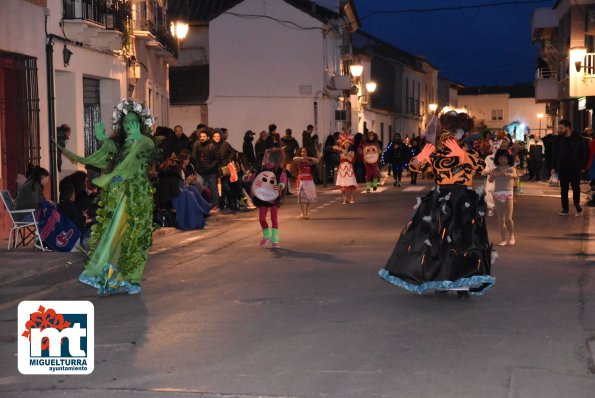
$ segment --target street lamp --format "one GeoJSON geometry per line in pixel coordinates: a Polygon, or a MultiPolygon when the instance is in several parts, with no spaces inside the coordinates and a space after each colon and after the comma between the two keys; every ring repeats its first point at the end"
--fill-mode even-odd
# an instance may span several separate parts
{"type": "Polygon", "coordinates": [[[538,113],[537,116],[539,120],[539,128],[538,130],[540,134],[541,132],[541,122],[544,116],[544,114],[542,113],[538,113]]]}
{"type": "Polygon", "coordinates": [[[350,72],[353,77],[358,78],[362,75],[363,71],[363,66],[358,64],[353,64],[349,66],[350,72]]]}
{"type": "Polygon", "coordinates": [[[434,103],[430,103],[428,106],[429,110],[434,113],[434,111],[435,113],[438,107],[438,104],[434,103]]]}
{"type": "Polygon", "coordinates": [[[173,37],[176,38],[178,46],[178,52],[180,49],[181,45],[181,41],[184,40],[187,35],[189,30],[189,26],[187,23],[180,21],[172,21],[170,25],[170,30],[173,37]]]}
{"type": "Polygon", "coordinates": [[[377,83],[371,81],[367,83],[366,84],[366,90],[371,94],[375,92],[377,87],[377,83]]]}

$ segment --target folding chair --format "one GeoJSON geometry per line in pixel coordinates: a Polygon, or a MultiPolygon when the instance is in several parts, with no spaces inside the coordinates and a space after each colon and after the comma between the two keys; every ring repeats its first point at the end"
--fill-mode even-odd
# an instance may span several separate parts
{"type": "Polygon", "coordinates": [[[43,244],[39,231],[37,222],[34,215],[36,209],[31,209],[15,210],[14,202],[9,191],[3,190],[1,193],[3,203],[11,218],[13,225],[9,233],[8,250],[15,249],[20,246],[25,246],[33,241],[36,247],[41,249],[43,252],[48,251],[43,244]],[[31,216],[17,221],[18,215],[27,215],[28,214],[31,216]]]}

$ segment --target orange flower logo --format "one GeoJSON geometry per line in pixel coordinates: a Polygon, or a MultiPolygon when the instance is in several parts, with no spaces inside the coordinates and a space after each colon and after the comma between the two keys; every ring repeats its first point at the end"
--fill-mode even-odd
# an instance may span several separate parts
{"type": "MultiPolygon", "coordinates": [[[[27,337],[31,342],[31,329],[36,328],[42,330],[49,328],[55,328],[61,331],[62,330],[71,326],[70,322],[64,320],[64,316],[62,314],[58,314],[52,309],[46,309],[42,306],[39,306],[38,311],[31,314],[30,319],[25,326],[26,329],[21,336],[27,337]]],[[[44,337],[42,341],[42,350],[49,349],[49,338],[44,337]]]]}

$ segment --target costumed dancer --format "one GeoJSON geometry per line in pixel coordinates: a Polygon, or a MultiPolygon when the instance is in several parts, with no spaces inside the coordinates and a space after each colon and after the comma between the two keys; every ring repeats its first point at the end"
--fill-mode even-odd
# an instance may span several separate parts
{"type": "Polygon", "coordinates": [[[79,281],[97,288],[99,295],[122,293],[136,294],[141,292],[140,284],[148,256],[148,251],[152,242],[153,220],[153,193],[148,177],[148,169],[156,154],[155,145],[151,135],[151,127],[154,119],[149,110],[140,103],[132,100],[124,100],[114,108],[112,129],[117,135],[113,138],[106,138],[103,123],[96,125],[95,135],[102,144],[99,150],[86,157],[80,157],[62,147],[63,152],[75,161],[107,171],[101,176],[96,178],[91,182],[101,188],[97,221],[92,227],[89,257],[79,281]]]}
{"type": "Polygon", "coordinates": [[[339,137],[338,146],[334,146],[333,149],[340,152],[339,156],[340,160],[339,167],[337,171],[336,182],[336,186],[340,187],[343,197],[342,205],[347,204],[347,197],[350,196],[349,203],[353,204],[355,203],[354,194],[357,188],[357,182],[353,166],[354,158],[354,154],[353,150],[354,140],[349,135],[343,134],[339,137]]]}
{"type": "MultiPolygon", "coordinates": [[[[417,210],[411,221],[406,225],[386,266],[379,273],[380,277],[392,284],[420,294],[430,290],[456,290],[459,297],[468,297],[469,293],[475,295],[484,294],[495,282],[495,278],[490,275],[492,256],[492,247],[489,242],[485,219],[485,204],[482,192],[476,192],[472,187],[473,175],[483,169],[483,162],[474,150],[461,148],[450,131],[445,131],[440,136],[437,149],[429,142],[410,163],[411,171],[419,171],[425,168],[430,168],[435,177],[436,186],[423,198],[418,198],[417,210]]],[[[472,130],[473,121],[467,114],[452,111],[443,115],[440,120],[443,127],[463,134],[461,128],[472,130]]]]}
{"type": "Polygon", "coordinates": [[[292,172],[293,176],[297,174],[296,185],[298,192],[298,202],[301,208],[301,213],[300,217],[306,220],[309,220],[309,204],[316,202],[317,197],[316,192],[316,188],[313,180],[312,171],[312,166],[320,161],[317,158],[308,156],[307,148],[303,147],[297,151],[298,156],[293,158],[293,168],[298,172],[292,172]]]}
{"type": "Polygon", "coordinates": [[[379,161],[380,160],[381,148],[377,135],[373,131],[369,131],[364,137],[360,146],[359,150],[364,162],[366,174],[366,192],[369,193],[371,187],[376,192],[380,176],[379,161]]]}
{"type": "Polygon", "coordinates": [[[402,141],[401,135],[397,133],[393,138],[390,151],[388,153],[393,172],[394,180],[394,186],[400,187],[401,185],[402,174],[404,169],[406,169],[411,158],[411,151],[409,147],[402,141]]]}
{"type": "MultiPolygon", "coordinates": [[[[420,153],[420,141],[419,137],[413,137],[408,144],[410,149],[410,159],[416,156],[420,153]]],[[[408,168],[409,169],[410,179],[410,184],[413,185],[417,185],[417,179],[418,173],[413,171],[408,168]]]]}
{"type": "Polygon", "coordinates": [[[285,189],[287,182],[287,174],[284,168],[285,164],[285,154],[282,148],[272,148],[265,151],[261,167],[252,175],[251,185],[252,199],[259,212],[259,219],[263,233],[263,237],[260,243],[260,247],[265,248],[272,241],[272,248],[280,248],[279,233],[278,212],[284,198],[285,189]],[[272,229],[269,226],[267,222],[267,215],[270,208],[272,229]]]}
{"type": "Polygon", "coordinates": [[[511,154],[505,149],[499,149],[494,156],[497,165],[489,174],[488,180],[494,184],[493,196],[497,214],[499,227],[502,240],[498,246],[515,245],[513,214],[514,186],[517,179],[517,173],[514,167],[514,160],[511,154]]]}

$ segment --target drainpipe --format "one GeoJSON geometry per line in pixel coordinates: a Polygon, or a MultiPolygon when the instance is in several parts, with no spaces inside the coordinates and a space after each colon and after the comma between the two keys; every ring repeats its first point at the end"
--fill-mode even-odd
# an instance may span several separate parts
{"type": "Polygon", "coordinates": [[[49,154],[51,190],[51,200],[57,203],[58,195],[57,154],[54,142],[56,138],[55,117],[54,77],[53,56],[53,39],[51,35],[48,35],[47,28],[49,13],[49,9],[46,7],[45,12],[46,50],[46,69],[47,79],[48,101],[48,127],[49,149],[49,154]]]}

